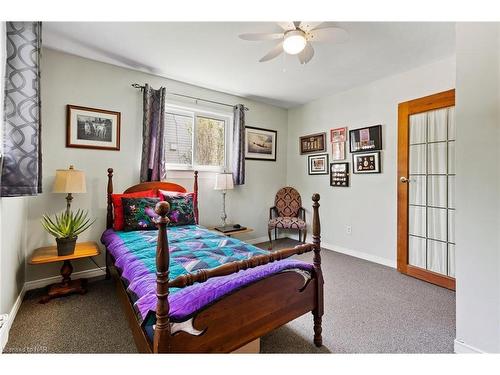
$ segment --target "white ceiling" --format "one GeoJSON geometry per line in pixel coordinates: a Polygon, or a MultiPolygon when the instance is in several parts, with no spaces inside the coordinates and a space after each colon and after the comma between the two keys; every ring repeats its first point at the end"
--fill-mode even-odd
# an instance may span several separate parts
{"type": "Polygon", "coordinates": [[[252,42],[240,40],[238,34],[250,32],[277,32],[281,30],[276,24],[267,22],[252,23],[244,22],[171,22],[156,23],[140,22],[110,22],[102,23],[88,22],[44,22],[43,46],[92,59],[131,68],[204,87],[270,103],[287,108],[332,94],[453,55],[455,48],[454,23],[435,23],[421,22],[401,23],[378,22],[330,23],[348,30],[350,37],[349,42],[341,44],[314,43],[315,57],[306,65],[300,65],[296,56],[284,55],[263,64],[257,61],[272,48],[276,41],[252,42]]]}

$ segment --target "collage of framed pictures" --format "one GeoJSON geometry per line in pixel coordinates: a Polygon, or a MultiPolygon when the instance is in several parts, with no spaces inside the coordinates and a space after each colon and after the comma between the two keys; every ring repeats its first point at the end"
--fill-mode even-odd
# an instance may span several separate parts
{"type": "Polygon", "coordinates": [[[319,133],[317,134],[308,135],[300,137],[299,143],[300,155],[312,153],[326,152],[326,133],[319,133]]]}
{"type": "Polygon", "coordinates": [[[245,159],[252,160],[257,160],[276,161],[277,145],[277,131],[247,126],[245,128],[245,159]]]}
{"type": "Polygon", "coordinates": [[[328,154],[322,154],[318,155],[312,155],[308,156],[308,174],[311,175],[324,174],[328,174],[328,154]]]}
{"type": "MultiPolygon", "coordinates": [[[[353,169],[353,174],[360,174],[381,173],[382,128],[382,125],[377,125],[350,130],[347,138],[348,128],[344,127],[330,129],[331,159],[331,164],[329,164],[329,157],[328,153],[324,153],[312,155],[308,155],[308,175],[321,175],[330,174],[330,186],[335,187],[350,187],[350,181],[349,162],[345,161],[346,157],[346,142],[349,142],[349,150],[352,155],[353,169]]],[[[325,143],[326,139],[326,133],[319,133],[309,135],[301,136],[299,140],[300,150],[300,154],[318,153],[326,151],[325,143]]]]}

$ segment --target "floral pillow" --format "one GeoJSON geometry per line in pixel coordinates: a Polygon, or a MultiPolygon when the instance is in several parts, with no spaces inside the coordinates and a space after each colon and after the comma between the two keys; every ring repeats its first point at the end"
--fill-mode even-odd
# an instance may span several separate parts
{"type": "Polygon", "coordinates": [[[155,211],[155,206],[161,200],[158,198],[121,198],[122,202],[124,217],[124,231],[143,230],[157,229],[155,221],[154,221],[158,216],[155,211]]]}
{"type": "Polygon", "coordinates": [[[169,213],[167,215],[170,221],[168,226],[174,226],[189,225],[196,224],[195,220],[194,209],[194,193],[186,193],[172,192],[161,190],[158,192],[162,195],[163,199],[169,203],[170,207],[169,213]]]}
{"type": "Polygon", "coordinates": [[[157,197],[155,190],[151,190],[147,191],[142,191],[133,193],[121,194],[112,194],[112,199],[114,212],[114,216],[113,227],[115,231],[122,231],[124,226],[124,216],[121,198],[140,198],[153,197],[157,197]]]}

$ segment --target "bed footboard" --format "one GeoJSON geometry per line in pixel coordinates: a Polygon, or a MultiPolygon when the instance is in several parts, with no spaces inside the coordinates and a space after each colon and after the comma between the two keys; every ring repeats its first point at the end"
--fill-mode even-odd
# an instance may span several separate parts
{"type": "MultiPolygon", "coordinates": [[[[156,324],[153,343],[153,352],[158,353],[166,353],[180,351],[178,345],[174,348],[169,318],[169,306],[168,299],[169,287],[183,288],[196,282],[201,283],[211,278],[223,276],[276,261],[307,252],[314,251],[314,278],[313,303],[303,306],[306,310],[301,313],[312,311],[314,318],[314,342],[317,347],[322,345],[323,288],[323,278],[321,268],[320,237],[319,202],[320,197],[317,193],[312,196],[313,204],[313,243],[301,245],[292,248],[274,251],[267,254],[256,256],[246,260],[231,262],[212,269],[205,269],[183,275],[169,281],[169,252],[167,232],[169,204],[165,202],[158,203],[155,209],[159,217],[157,221],[159,230],[158,234],[156,258],[157,278],[157,291],[156,324]]],[[[282,325],[290,320],[285,320],[282,325]]],[[[304,300],[298,299],[302,301],[304,305],[304,300]]]]}

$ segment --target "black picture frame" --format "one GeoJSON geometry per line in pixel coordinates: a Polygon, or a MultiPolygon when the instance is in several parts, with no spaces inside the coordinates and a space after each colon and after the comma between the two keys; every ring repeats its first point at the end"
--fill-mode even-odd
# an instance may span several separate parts
{"type": "Polygon", "coordinates": [[[353,162],[353,173],[358,174],[364,174],[381,173],[381,155],[380,151],[373,151],[375,152],[361,153],[356,153],[352,154],[353,162]]]}
{"type": "MultiPolygon", "coordinates": [[[[248,126],[245,126],[245,160],[276,161],[277,151],[277,131],[275,130],[261,128],[248,126]],[[259,136],[263,139],[271,139],[271,146],[264,145],[263,143],[262,148],[270,148],[270,152],[256,152],[258,151],[253,152],[250,142],[252,142],[252,137],[259,137],[259,136]]],[[[258,146],[258,141],[253,143],[258,146]]]]}
{"type": "Polygon", "coordinates": [[[373,126],[349,130],[349,139],[350,151],[351,153],[364,152],[374,151],[378,150],[382,150],[382,124],[373,126]]]}
{"type": "Polygon", "coordinates": [[[324,133],[319,133],[307,135],[299,137],[299,150],[301,155],[322,152],[327,152],[326,145],[326,132],[322,132],[324,133]]]}
{"type": "Polygon", "coordinates": [[[120,151],[121,116],[120,112],[68,104],[66,107],[66,147],[71,148],[75,148],[116,151],[120,151]]]}
{"type": "Polygon", "coordinates": [[[325,153],[323,154],[313,155],[309,155],[308,158],[308,174],[311,175],[324,175],[329,173],[328,166],[329,165],[328,160],[328,155],[329,154],[325,153]],[[315,169],[318,167],[314,165],[315,158],[319,161],[322,160],[322,162],[323,168],[319,169],[315,169]]]}
{"type": "Polygon", "coordinates": [[[350,183],[349,162],[336,162],[334,163],[330,163],[330,186],[335,187],[350,187],[350,183]]]}

